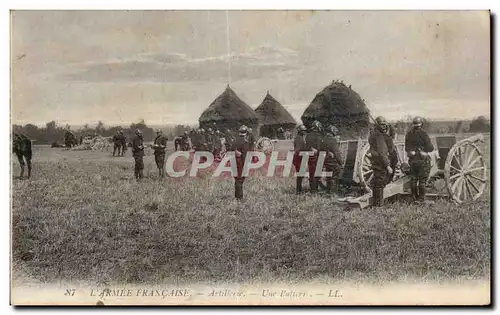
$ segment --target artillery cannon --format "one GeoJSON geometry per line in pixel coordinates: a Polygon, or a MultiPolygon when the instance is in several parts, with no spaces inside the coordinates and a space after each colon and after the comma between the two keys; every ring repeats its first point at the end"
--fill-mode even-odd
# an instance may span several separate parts
{"type": "MultiPolygon", "coordinates": [[[[483,194],[486,187],[488,173],[487,166],[482,153],[476,143],[484,141],[484,137],[481,133],[462,140],[457,141],[456,136],[439,136],[435,138],[436,147],[434,151],[429,154],[431,161],[431,168],[427,184],[438,192],[427,194],[431,197],[448,196],[458,203],[476,200],[483,194]]],[[[370,183],[373,177],[373,173],[369,151],[369,145],[366,140],[358,140],[340,141],[340,149],[344,158],[344,167],[340,177],[340,184],[347,192],[346,197],[340,198],[336,202],[361,208],[369,206],[371,202],[371,192],[370,183]]],[[[384,190],[384,198],[389,198],[398,195],[407,195],[411,194],[409,170],[404,142],[395,142],[398,158],[398,163],[393,177],[384,190]]]]}

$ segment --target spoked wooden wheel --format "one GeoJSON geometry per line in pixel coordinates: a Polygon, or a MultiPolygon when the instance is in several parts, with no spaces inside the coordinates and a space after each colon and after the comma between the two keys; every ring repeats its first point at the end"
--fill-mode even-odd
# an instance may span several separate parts
{"type": "Polygon", "coordinates": [[[256,149],[261,152],[263,152],[267,154],[269,154],[273,151],[274,147],[274,145],[270,138],[264,137],[260,137],[256,144],[256,149]]]}
{"type": "Polygon", "coordinates": [[[461,203],[468,201],[475,200],[481,196],[485,190],[487,179],[487,167],[481,152],[475,144],[471,142],[466,141],[455,144],[450,150],[445,163],[444,172],[444,176],[447,188],[449,194],[456,202],[461,203]]]}
{"type": "Polygon", "coordinates": [[[367,192],[371,192],[371,188],[370,184],[373,178],[374,174],[372,167],[371,156],[369,151],[370,145],[365,145],[362,149],[360,155],[360,161],[358,165],[358,169],[357,171],[360,183],[365,188],[367,192]]]}

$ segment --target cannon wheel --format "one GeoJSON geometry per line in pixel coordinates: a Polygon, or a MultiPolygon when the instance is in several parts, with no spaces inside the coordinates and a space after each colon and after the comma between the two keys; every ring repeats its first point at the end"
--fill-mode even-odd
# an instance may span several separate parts
{"type": "MultiPolygon", "coordinates": [[[[360,158],[358,165],[357,173],[359,178],[359,183],[364,187],[367,192],[371,192],[371,187],[370,183],[373,178],[374,174],[372,169],[371,156],[369,152],[370,147],[368,143],[362,147],[361,152],[359,156],[360,158]]],[[[395,146],[398,158],[398,162],[396,166],[395,173],[392,179],[392,183],[405,175],[402,168],[406,158],[404,143],[400,142],[397,142],[393,144],[395,146]]]]}
{"type": "Polygon", "coordinates": [[[370,183],[374,175],[371,162],[369,150],[370,146],[366,145],[361,149],[360,156],[359,154],[360,159],[358,165],[358,169],[357,171],[359,179],[360,184],[364,187],[367,192],[371,192],[370,183]]]}
{"type": "Polygon", "coordinates": [[[472,142],[467,141],[457,143],[451,148],[445,162],[444,173],[444,177],[447,188],[449,194],[456,202],[460,203],[471,200],[475,200],[481,196],[485,190],[487,179],[487,167],[481,152],[477,146],[472,142]]]}
{"type": "Polygon", "coordinates": [[[270,139],[266,137],[263,137],[259,138],[256,144],[256,149],[261,152],[267,153],[271,153],[274,149],[274,145],[271,139],[270,139]]]}

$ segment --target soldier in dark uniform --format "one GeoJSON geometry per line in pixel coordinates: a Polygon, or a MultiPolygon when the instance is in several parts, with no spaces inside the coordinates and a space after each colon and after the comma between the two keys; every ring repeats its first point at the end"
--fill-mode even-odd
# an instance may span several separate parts
{"type": "Polygon", "coordinates": [[[127,148],[126,138],[121,129],[119,132],[119,136],[121,148],[121,156],[124,156],[125,152],[126,152],[127,148]]]}
{"type": "Polygon", "coordinates": [[[182,139],[182,151],[189,151],[190,148],[189,143],[189,138],[188,133],[189,132],[185,131],[184,132],[181,139],[182,139]]]}
{"type": "Polygon", "coordinates": [[[144,148],[142,132],[140,130],[136,130],[135,135],[136,135],[132,142],[132,151],[135,163],[134,172],[135,170],[135,177],[138,181],[142,179],[143,177],[144,161],[143,163],[144,152],[144,148]]]}
{"type": "Polygon", "coordinates": [[[389,176],[393,171],[390,165],[388,143],[392,143],[392,138],[387,138],[386,136],[388,129],[388,125],[386,119],[381,116],[377,117],[375,126],[369,137],[369,141],[371,158],[372,167],[374,175],[372,181],[372,206],[382,206],[384,198],[383,195],[383,191],[389,180],[389,176]]]}
{"type": "Polygon", "coordinates": [[[326,178],[327,184],[326,188],[328,193],[333,193],[335,196],[337,192],[337,185],[342,166],[342,157],[337,141],[336,137],[340,131],[334,126],[332,125],[327,128],[322,150],[326,152],[325,164],[325,168],[327,172],[332,172],[332,176],[326,178]]]}
{"type": "Polygon", "coordinates": [[[432,152],[434,148],[429,136],[426,131],[422,129],[422,119],[418,117],[413,118],[413,128],[407,132],[405,139],[405,149],[409,158],[412,197],[416,201],[421,202],[425,200],[426,189],[425,185],[428,178],[431,166],[430,158],[428,153],[432,152]]]}
{"type": "Polygon", "coordinates": [[[253,133],[253,132],[252,128],[248,128],[247,135],[248,141],[250,145],[250,150],[254,151],[256,142],[255,135],[253,133]]]}
{"type": "Polygon", "coordinates": [[[13,152],[18,159],[21,169],[19,178],[22,179],[24,175],[24,168],[26,164],[28,166],[28,174],[27,178],[30,178],[31,174],[32,166],[32,145],[31,140],[26,137],[25,135],[21,134],[14,134],[13,145],[13,152]],[[26,159],[26,163],[25,162],[26,159]]]}
{"type": "Polygon", "coordinates": [[[318,183],[321,177],[316,177],[315,174],[318,159],[320,151],[323,146],[323,141],[321,133],[322,131],[322,124],[318,121],[314,121],[311,128],[311,132],[308,133],[306,137],[306,150],[311,152],[309,156],[308,165],[309,178],[310,190],[312,194],[318,192],[318,183]]]}
{"type": "MultiPolygon", "coordinates": [[[[204,129],[202,127],[198,136],[199,138],[199,147],[198,151],[206,151],[208,150],[208,146],[207,135],[204,129]]],[[[206,162],[207,158],[204,156],[203,155],[200,159],[201,164],[202,163],[206,162]]]]}
{"type": "MultiPolygon", "coordinates": [[[[395,174],[396,169],[398,162],[398,156],[396,146],[394,145],[394,141],[396,137],[395,129],[392,125],[388,124],[387,125],[386,130],[387,131],[382,134],[384,135],[387,147],[389,159],[389,164],[392,170],[392,173],[390,173],[387,179],[388,182],[391,182],[395,174]]],[[[371,130],[371,133],[376,132],[377,128],[377,126],[373,126],[375,127],[371,130]]]]}
{"type": "Polygon", "coordinates": [[[230,151],[232,144],[235,139],[235,135],[234,134],[230,129],[226,129],[226,131],[224,135],[225,139],[225,143],[226,151],[230,151]]]}
{"type": "Polygon", "coordinates": [[[219,130],[216,130],[213,139],[213,151],[214,159],[218,161],[220,161],[221,158],[220,155],[222,148],[221,138],[221,134],[219,130]]]}
{"type": "Polygon", "coordinates": [[[120,132],[118,130],[117,132],[114,136],[113,134],[112,140],[114,145],[113,150],[113,155],[114,157],[116,153],[118,150],[118,155],[120,155],[121,145],[122,141],[120,136],[120,132]]]}
{"type": "Polygon", "coordinates": [[[199,146],[199,151],[206,151],[207,149],[207,139],[205,131],[203,128],[200,128],[198,136],[199,146]]]}
{"type": "Polygon", "coordinates": [[[67,129],[65,133],[65,147],[68,148],[72,148],[76,142],[75,140],[76,138],[74,134],[68,129],[67,129]]]}
{"type": "Polygon", "coordinates": [[[154,141],[153,145],[155,160],[159,173],[159,178],[163,178],[165,174],[165,162],[166,148],[168,139],[164,136],[162,130],[157,128],[157,132],[156,130],[157,135],[154,141]]]}
{"type": "Polygon", "coordinates": [[[234,141],[231,147],[231,151],[235,151],[236,158],[237,174],[235,178],[235,199],[243,199],[243,184],[245,180],[242,173],[245,160],[247,153],[250,149],[250,145],[247,138],[248,132],[248,128],[244,125],[239,128],[239,134],[234,141]]]}
{"type": "Polygon", "coordinates": [[[396,147],[393,142],[396,140],[396,130],[392,124],[388,125],[388,131],[386,137],[386,141],[388,146],[390,165],[393,171],[390,175],[389,178],[389,182],[391,182],[394,177],[396,169],[398,162],[398,155],[396,147]]]}
{"type": "MultiPolygon", "coordinates": [[[[294,152],[293,163],[296,173],[299,172],[302,161],[302,157],[299,153],[305,151],[306,144],[305,140],[307,129],[304,125],[299,125],[297,128],[297,134],[294,140],[294,152]]],[[[296,176],[296,194],[300,194],[302,191],[302,186],[303,176],[296,176]]]]}
{"type": "Polygon", "coordinates": [[[207,132],[205,136],[206,141],[207,145],[207,151],[213,153],[214,147],[214,136],[215,136],[213,131],[212,128],[208,128],[207,132]]]}

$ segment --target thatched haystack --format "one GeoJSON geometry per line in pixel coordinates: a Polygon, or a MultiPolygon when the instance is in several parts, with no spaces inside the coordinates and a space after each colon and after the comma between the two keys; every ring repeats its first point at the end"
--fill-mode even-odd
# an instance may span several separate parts
{"type": "Polygon", "coordinates": [[[266,137],[274,139],[281,137],[278,133],[279,128],[282,128],[284,132],[292,130],[297,124],[293,117],[274,97],[270,95],[268,90],[267,94],[260,105],[254,110],[258,115],[260,119],[260,135],[266,137]]]}
{"type": "Polygon", "coordinates": [[[215,128],[222,130],[231,129],[236,130],[243,124],[253,129],[254,134],[258,134],[259,121],[259,117],[250,106],[240,99],[234,91],[228,85],[224,92],[215,99],[210,105],[201,115],[199,119],[199,126],[204,129],[215,128]]]}
{"type": "Polygon", "coordinates": [[[304,112],[301,118],[306,127],[310,126],[315,119],[319,121],[324,125],[333,124],[339,129],[341,138],[346,138],[363,137],[367,135],[369,131],[370,121],[369,110],[360,95],[342,82],[334,81],[316,95],[311,103],[304,112]]]}

